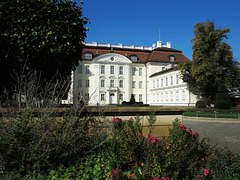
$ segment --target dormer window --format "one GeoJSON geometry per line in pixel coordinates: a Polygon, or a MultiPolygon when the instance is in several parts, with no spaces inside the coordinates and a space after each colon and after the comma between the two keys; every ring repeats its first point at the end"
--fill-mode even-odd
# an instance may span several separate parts
{"type": "Polygon", "coordinates": [[[170,55],[169,58],[170,61],[175,61],[175,56],[174,55],[170,55]]]}
{"type": "Polygon", "coordinates": [[[137,61],[138,59],[139,58],[135,55],[131,55],[130,58],[131,61],[137,61]]]}
{"type": "Polygon", "coordinates": [[[87,51],[84,55],[85,59],[92,59],[92,53],[88,52],[87,51]]]}

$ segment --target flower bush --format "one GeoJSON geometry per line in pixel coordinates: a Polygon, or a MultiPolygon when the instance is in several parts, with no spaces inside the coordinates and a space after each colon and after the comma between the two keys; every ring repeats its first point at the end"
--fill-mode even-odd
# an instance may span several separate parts
{"type": "MultiPolygon", "coordinates": [[[[56,169],[57,162],[54,166],[49,166],[48,176],[42,176],[42,179],[101,179],[114,180],[135,179],[146,180],[195,179],[199,180],[206,179],[240,179],[240,160],[239,156],[232,154],[228,148],[220,149],[210,147],[208,141],[204,139],[200,140],[200,135],[183,125],[179,120],[175,120],[172,129],[169,129],[170,136],[165,138],[161,137],[154,137],[151,133],[146,137],[143,136],[142,131],[141,119],[139,116],[125,120],[117,117],[112,120],[112,135],[98,146],[85,154],[75,155],[71,157],[69,162],[65,157],[64,161],[59,161],[56,169]]],[[[40,179],[42,174],[40,170],[39,176],[24,176],[24,179],[40,179]]],[[[18,179],[22,178],[21,174],[13,177],[18,179]]],[[[5,174],[2,179],[11,179],[5,174]]],[[[154,119],[151,114],[150,118],[154,119]]],[[[89,138],[89,143],[91,142],[89,138]]]]}

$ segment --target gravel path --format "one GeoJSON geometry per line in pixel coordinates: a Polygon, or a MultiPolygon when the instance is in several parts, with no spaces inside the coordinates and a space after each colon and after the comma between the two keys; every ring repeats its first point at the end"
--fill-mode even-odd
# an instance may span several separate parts
{"type": "Polygon", "coordinates": [[[210,139],[210,144],[212,145],[216,145],[216,143],[218,147],[228,146],[235,153],[239,153],[240,151],[240,121],[236,122],[226,121],[216,121],[196,120],[198,119],[192,120],[185,120],[183,117],[183,123],[187,128],[191,128],[193,132],[197,132],[199,133],[201,138],[206,138],[210,139]]]}

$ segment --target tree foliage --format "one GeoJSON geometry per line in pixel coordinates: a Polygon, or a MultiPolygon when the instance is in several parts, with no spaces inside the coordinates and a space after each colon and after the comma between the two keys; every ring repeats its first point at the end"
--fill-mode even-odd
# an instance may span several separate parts
{"type": "Polygon", "coordinates": [[[229,37],[225,34],[230,32],[230,28],[219,29],[215,28],[214,22],[196,23],[194,27],[194,34],[195,36],[192,40],[193,45],[192,49],[193,49],[192,61],[181,63],[178,68],[181,72],[184,82],[187,82],[192,91],[204,97],[209,102],[213,102],[219,84],[223,83],[227,89],[233,89],[239,86],[239,69],[238,67],[239,63],[233,59],[233,54],[231,48],[231,46],[227,43],[223,41],[229,37]]]}
{"type": "Polygon", "coordinates": [[[24,68],[24,72],[27,73],[30,71],[35,70],[41,75],[43,83],[55,77],[56,73],[60,74],[62,76],[69,76],[76,67],[81,59],[83,44],[86,34],[87,28],[84,26],[88,23],[88,19],[82,16],[82,7],[75,2],[68,0],[0,0],[0,65],[1,71],[0,75],[1,87],[10,88],[11,74],[15,72],[19,73],[24,68]]]}

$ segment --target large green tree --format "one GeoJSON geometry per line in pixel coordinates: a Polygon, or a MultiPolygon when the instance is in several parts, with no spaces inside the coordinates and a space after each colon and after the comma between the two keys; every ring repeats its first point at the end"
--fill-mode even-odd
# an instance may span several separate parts
{"type": "Polygon", "coordinates": [[[53,80],[56,74],[57,73],[64,77],[70,75],[71,71],[75,69],[81,59],[83,45],[87,29],[85,26],[88,22],[87,18],[83,17],[82,12],[82,6],[77,5],[77,3],[69,0],[0,0],[0,81],[1,87],[0,92],[4,88],[11,89],[11,77],[13,72],[20,73],[20,71],[27,73],[33,70],[38,72],[41,76],[42,85],[46,81],[53,80]]]}
{"type": "Polygon", "coordinates": [[[230,28],[219,29],[215,28],[214,22],[210,21],[211,22],[196,23],[194,27],[194,34],[195,36],[192,40],[193,45],[192,49],[193,49],[192,61],[182,63],[177,67],[181,72],[184,81],[187,82],[192,91],[193,91],[205,98],[210,103],[212,103],[216,94],[219,84],[223,83],[225,87],[231,90],[239,86],[239,69],[238,67],[239,63],[233,59],[233,54],[230,45],[223,40],[228,38],[226,34],[230,32],[230,28]]]}

